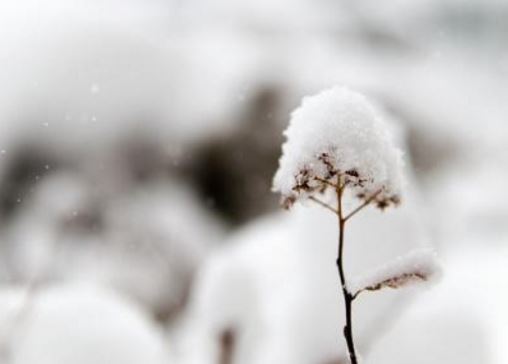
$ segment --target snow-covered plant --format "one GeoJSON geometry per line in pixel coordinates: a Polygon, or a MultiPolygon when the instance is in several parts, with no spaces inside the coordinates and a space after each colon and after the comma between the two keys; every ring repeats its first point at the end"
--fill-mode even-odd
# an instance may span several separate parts
{"type": "Polygon", "coordinates": [[[344,234],[346,222],[365,207],[371,204],[381,209],[397,205],[401,202],[402,172],[402,153],[394,144],[389,133],[389,128],[375,109],[363,95],[342,87],[333,87],[314,96],[304,98],[301,106],[292,113],[290,123],[284,134],[288,138],[282,148],[283,152],[279,162],[279,168],[274,177],[273,190],[282,194],[282,205],[289,209],[296,201],[310,200],[333,212],[337,217],[339,233],[337,265],[345,307],[346,324],[343,331],[352,364],[357,364],[358,360],[356,355],[352,328],[352,304],[361,292],[378,290],[386,287],[397,288],[411,282],[428,280],[435,271],[433,256],[426,251],[417,251],[390,264],[365,277],[354,282],[346,280],[343,261],[344,243],[344,234]],[[344,206],[344,200],[346,192],[359,200],[359,205],[346,213],[344,206]]]}

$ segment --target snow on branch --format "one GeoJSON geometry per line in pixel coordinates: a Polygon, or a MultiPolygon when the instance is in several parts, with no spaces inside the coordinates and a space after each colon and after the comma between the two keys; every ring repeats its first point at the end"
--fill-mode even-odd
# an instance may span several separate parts
{"type": "Polygon", "coordinates": [[[414,283],[427,281],[433,278],[438,274],[440,270],[433,251],[428,249],[415,250],[406,255],[397,257],[395,260],[363,276],[359,277],[348,284],[348,290],[355,297],[362,292],[367,291],[374,291],[386,288],[396,289],[414,283]]]}
{"type": "Polygon", "coordinates": [[[400,198],[402,161],[401,151],[393,145],[388,126],[379,113],[363,95],[343,87],[334,87],[316,95],[304,98],[302,104],[292,113],[290,123],[284,134],[287,139],[282,148],[283,152],[279,162],[279,168],[274,178],[273,191],[281,193],[283,205],[289,207],[296,201],[321,194],[330,188],[334,189],[339,186],[346,187],[362,200],[372,199],[372,203],[382,208],[399,203],[400,198]]]}

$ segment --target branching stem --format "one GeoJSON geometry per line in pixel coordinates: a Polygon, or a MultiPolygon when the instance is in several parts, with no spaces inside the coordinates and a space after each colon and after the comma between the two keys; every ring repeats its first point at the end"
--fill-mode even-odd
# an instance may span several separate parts
{"type": "Polygon", "coordinates": [[[352,295],[352,299],[355,300],[361,293],[365,291],[366,290],[363,289],[359,290],[352,295]]]}
{"type": "Polygon", "coordinates": [[[309,199],[334,213],[334,214],[338,214],[338,211],[334,208],[328,204],[313,196],[310,196],[309,199]]]}
{"type": "Polygon", "coordinates": [[[365,203],[363,203],[348,214],[344,219],[346,221],[348,220],[361,210],[368,205],[380,194],[382,190],[380,189],[377,191],[372,195],[363,202],[365,203]]]}
{"type": "Polygon", "coordinates": [[[343,257],[344,245],[345,225],[347,218],[344,217],[342,203],[344,190],[345,186],[341,186],[340,185],[336,188],[338,211],[337,215],[338,219],[339,231],[338,254],[337,260],[336,262],[339,274],[341,285],[345,306],[346,323],[344,327],[343,332],[347,345],[351,364],[357,364],[357,358],[354,343],[352,324],[352,303],[354,299],[353,295],[347,290],[346,280],[344,270],[343,257]]]}
{"type": "Polygon", "coordinates": [[[338,253],[336,263],[339,275],[341,285],[341,289],[345,305],[345,311],[346,323],[342,331],[346,341],[351,364],[358,364],[354,342],[352,320],[352,303],[363,290],[353,293],[348,290],[345,276],[343,259],[344,248],[345,226],[347,221],[372,202],[381,193],[381,189],[374,193],[361,204],[349,213],[345,214],[343,207],[343,197],[346,184],[342,179],[339,173],[336,183],[316,177],[316,180],[324,184],[333,188],[336,193],[337,199],[337,209],[315,197],[310,196],[309,199],[332,212],[337,216],[337,221],[339,230],[338,245],[338,253]]]}

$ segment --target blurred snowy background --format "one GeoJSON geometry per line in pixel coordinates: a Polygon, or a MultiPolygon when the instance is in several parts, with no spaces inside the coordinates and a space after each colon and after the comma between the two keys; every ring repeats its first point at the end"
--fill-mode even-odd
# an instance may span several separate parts
{"type": "Polygon", "coordinates": [[[508,363],[508,87],[508,3],[501,0],[394,0],[379,2],[364,0],[122,0],[5,0],[0,3],[0,364],[347,364],[341,332],[342,310],[335,267],[336,231],[334,217],[312,205],[282,212],[270,188],[290,112],[303,97],[335,84],[346,84],[375,98],[398,129],[398,144],[405,149],[409,184],[404,203],[399,209],[382,213],[370,210],[352,221],[347,250],[349,275],[354,275],[419,246],[436,248],[445,271],[438,285],[364,295],[355,309],[355,333],[364,363],[386,364],[504,364],[508,363]]]}

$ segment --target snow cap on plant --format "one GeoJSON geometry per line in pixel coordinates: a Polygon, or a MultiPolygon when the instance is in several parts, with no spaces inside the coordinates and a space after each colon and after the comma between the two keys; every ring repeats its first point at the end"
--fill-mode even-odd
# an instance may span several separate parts
{"type": "Polygon", "coordinates": [[[279,168],[274,177],[273,191],[281,193],[283,205],[288,208],[297,200],[308,198],[316,194],[324,193],[327,189],[340,181],[359,198],[364,200],[371,199],[374,204],[381,208],[397,204],[400,200],[402,177],[402,153],[394,144],[389,133],[389,128],[380,115],[367,99],[361,94],[344,87],[334,87],[316,95],[304,98],[301,105],[292,113],[289,125],[284,134],[287,139],[282,148],[282,155],[279,161],[279,168]]]}
{"type": "Polygon", "coordinates": [[[439,265],[436,258],[436,254],[433,250],[427,249],[417,249],[396,258],[392,261],[349,282],[348,283],[348,288],[355,296],[364,291],[374,291],[389,288],[395,289],[415,283],[428,281],[439,277],[441,272],[439,265]]]}

